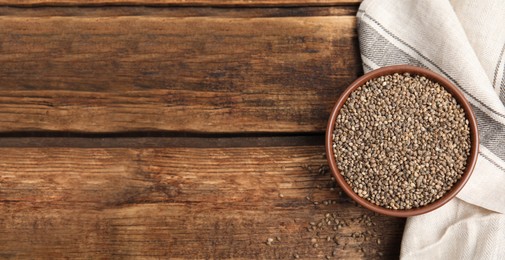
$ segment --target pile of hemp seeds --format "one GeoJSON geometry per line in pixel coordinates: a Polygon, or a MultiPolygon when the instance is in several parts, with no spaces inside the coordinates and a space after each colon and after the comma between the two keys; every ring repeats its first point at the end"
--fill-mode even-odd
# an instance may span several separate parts
{"type": "Polygon", "coordinates": [[[333,149],[338,168],[346,181],[359,196],[381,207],[398,210],[416,208],[432,203],[442,197],[461,177],[464,172],[471,145],[469,124],[465,112],[454,97],[439,84],[423,76],[404,73],[383,76],[369,80],[362,86],[353,91],[341,109],[337,117],[333,134],[333,149]]]}

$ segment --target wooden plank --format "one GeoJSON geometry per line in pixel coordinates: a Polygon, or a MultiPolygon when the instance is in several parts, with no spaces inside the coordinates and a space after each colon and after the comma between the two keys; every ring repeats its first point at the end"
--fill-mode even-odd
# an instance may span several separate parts
{"type": "Polygon", "coordinates": [[[28,17],[6,16],[0,17],[0,112],[0,131],[46,131],[105,132],[132,131],[176,131],[221,133],[244,132],[322,132],[330,110],[339,94],[360,72],[360,66],[354,16],[242,18],[206,17],[171,18],[149,15],[122,17],[78,16],[28,17]]]}
{"type": "Polygon", "coordinates": [[[325,6],[348,5],[358,5],[362,0],[0,0],[0,5],[15,6],[88,6],[111,5],[145,5],[168,6],[235,6],[239,7],[262,6],[325,6]]]}
{"type": "Polygon", "coordinates": [[[265,259],[290,258],[297,254],[304,259],[329,256],[333,258],[397,258],[404,220],[376,215],[350,202],[320,166],[325,164],[322,146],[300,146],[294,147],[205,148],[1,148],[0,197],[0,256],[4,258],[145,258],[259,258],[265,259]],[[320,230],[307,230],[311,222],[320,223],[327,214],[334,215],[343,226],[333,231],[334,222],[322,224],[320,230]],[[265,243],[269,237],[274,239],[270,246],[265,243]],[[314,247],[313,238],[317,240],[318,247],[314,247]],[[338,245],[333,241],[337,236],[338,245]]]}

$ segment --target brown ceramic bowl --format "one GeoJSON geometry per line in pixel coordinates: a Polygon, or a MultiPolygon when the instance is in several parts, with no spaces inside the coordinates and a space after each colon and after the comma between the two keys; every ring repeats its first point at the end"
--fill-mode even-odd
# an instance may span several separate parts
{"type": "Polygon", "coordinates": [[[359,204],[368,209],[386,215],[400,217],[407,217],[427,213],[440,207],[450,200],[461,190],[468,180],[474,168],[478,155],[478,147],[479,145],[477,123],[473,111],[469,103],[461,92],[450,81],[439,75],[427,69],[413,66],[403,65],[384,67],[367,73],[353,82],[344,92],[339,98],[332,111],[328,123],[326,133],[326,153],[330,168],[337,182],[348,195],[359,204]],[[467,160],[467,166],[464,173],[461,178],[443,197],[432,203],[422,207],[405,210],[396,210],[384,208],[374,204],[356,194],[342,176],[337,166],[332,147],[333,139],[332,135],[335,123],[340,110],[349,96],[354,90],[363,85],[372,78],[376,78],[385,75],[390,75],[396,73],[407,73],[423,76],[437,82],[453,95],[453,96],[465,110],[470,126],[471,144],[470,155],[467,160]]]}

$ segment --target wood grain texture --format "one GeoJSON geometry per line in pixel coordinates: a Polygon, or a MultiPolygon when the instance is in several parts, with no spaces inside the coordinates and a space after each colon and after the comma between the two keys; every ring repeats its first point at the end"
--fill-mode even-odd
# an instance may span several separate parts
{"type": "Polygon", "coordinates": [[[235,6],[239,7],[262,6],[324,6],[347,5],[358,5],[362,0],[0,0],[0,5],[17,6],[89,6],[112,5],[145,5],[168,6],[235,6]]]}
{"type": "Polygon", "coordinates": [[[242,18],[203,17],[171,18],[150,15],[110,17],[106,16],[74,16],[22,17],[6,15],[0,18],[0,131],[44,131],[111,132],[155,130],[220,133],[247,132],[322,132],[331,107],[342,90],[361,73],[354,16],[242,18]]]}
{"type": "Polygon", "coordinates": [[[188,148],[84,148],[1,148],[0,197],[0,257],[7,258],[146,258],[237,258],[290,259],[296,254],[305,259],[329,256],[336,259],[361,258],[390,258],[398,256],[404,220],[376,215],[350,202],[335,185],[328,174],[320,173],[320,167],[325,164],[322,146],[302,146],[296,147],[188,148]],[[327,213],[335,214],[344,226],[335,231],[325,223],[319,233],[305,230],[313,222],[319,223],[327,213]],[[339,245],[325,239],[330,235],[337,238],[339,245]],[[270,246],[265,243],[268,238],[275,238],[270,246]],[[318,246],[314,247],[311,239],[316,237],[318,246]],[[371,219],[363,222],[363,215],[371,219]]]}

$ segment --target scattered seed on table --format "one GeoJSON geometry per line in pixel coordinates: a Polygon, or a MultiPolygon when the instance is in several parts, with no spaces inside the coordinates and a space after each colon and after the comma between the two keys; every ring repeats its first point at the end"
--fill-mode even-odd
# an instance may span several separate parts
{"type": "Polygon", "coordinates": [[[359,196],[379,206],[390,209],[409,209],[425,206],[441,198],[462,177],[470,151],[470,129],[465,112],[452,95],[439,84],[423,76],[406,74],[395,74],[383,76],[370,80],[352,92],[338,114],[333,135],[333,149],[338,168],[346,181],[359,196]]]}
{"type": "Polygon", "coordinates": [[[270,246],[274,240],[273,238],[267,238],[266,244],[270,246]]]}

